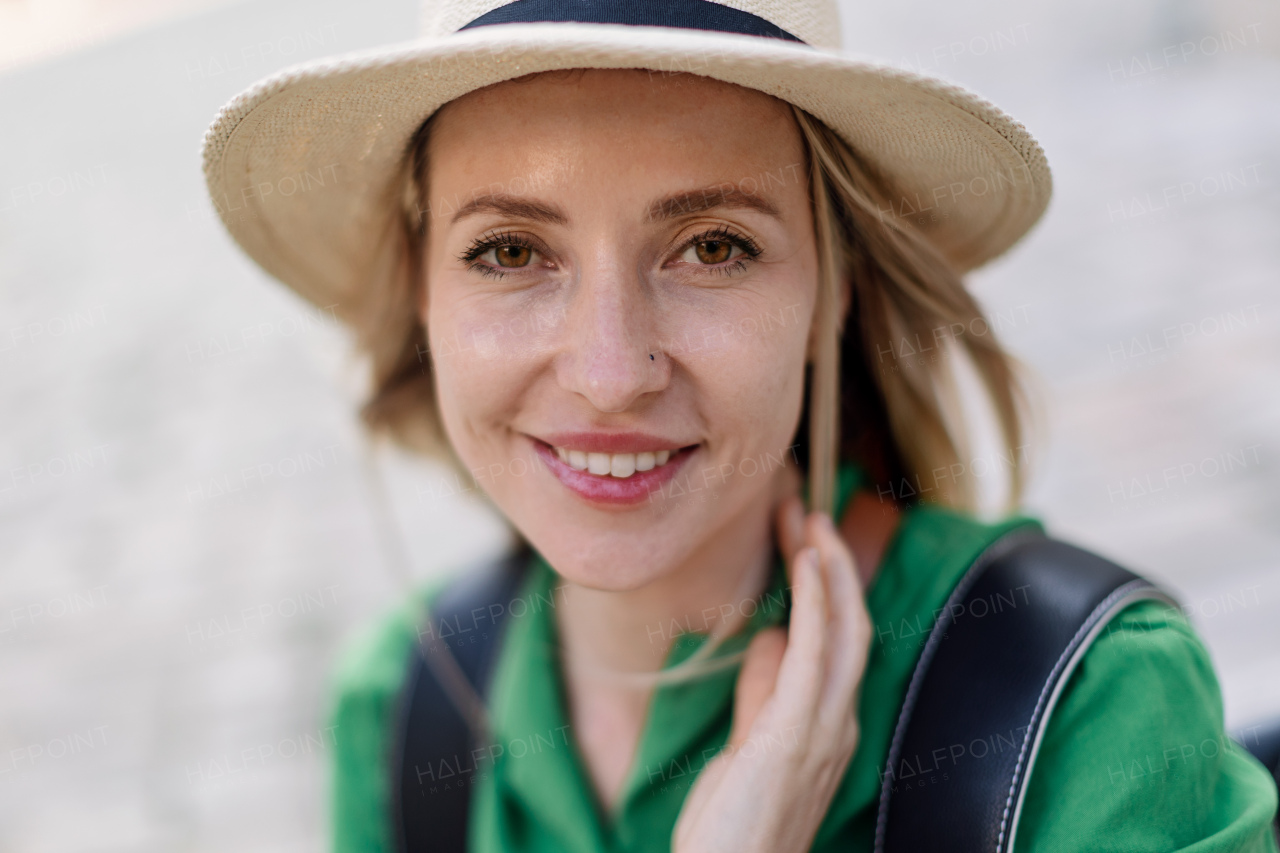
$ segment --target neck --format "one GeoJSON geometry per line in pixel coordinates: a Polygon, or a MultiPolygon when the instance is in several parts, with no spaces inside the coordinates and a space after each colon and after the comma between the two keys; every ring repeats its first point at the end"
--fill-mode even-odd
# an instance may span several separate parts
{"type": "Polygon", "coordinates": [[[741,602],[758,596],[768,583],[773,545],[772,502],[768,493],[744,509],[669,572],[639,589],[621,592],[601,591],[567,583],[557,614],[562,650],[572,670],[572,663],[622,672],[648,672],[660,669],[677,635],[682,632],[734,632],[746,622],[741,602]]]}

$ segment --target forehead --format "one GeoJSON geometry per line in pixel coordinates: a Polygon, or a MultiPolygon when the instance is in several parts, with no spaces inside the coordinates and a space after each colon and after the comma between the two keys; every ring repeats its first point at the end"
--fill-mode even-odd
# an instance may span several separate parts
{"type": "Polygon", "coordinates": [[[433,120],[428,145],[429,181],[438,188],[483,178],[541,180],[558,183],[588,174],[676,181],[737,180],[752,174],[797,165],[804,157],[800,132],[787,103],[755,90],[687,73],[672,74],[631,69],[577,69],[533,75],[477,90],[444,106],[433,120]]]}

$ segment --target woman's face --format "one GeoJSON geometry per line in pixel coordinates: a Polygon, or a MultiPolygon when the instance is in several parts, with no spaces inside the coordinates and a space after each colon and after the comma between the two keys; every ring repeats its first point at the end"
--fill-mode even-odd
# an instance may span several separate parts
{"type": "Polygon", "coordinates": [[[804,367],[817,290],[817,259],[800,132],[786,104],[757,92],[706,78],[631,70],[587,70],[498,84],[452,102],[437,116],[430,139],[424,312],[441,416],[455,451],[499,508],[564,577],[598,589],[630,590],[668,575],[717,535],[731,535],[744,518],[765,519],[780,477],[795,464],[792,445],[802,406],[804,367]]]}

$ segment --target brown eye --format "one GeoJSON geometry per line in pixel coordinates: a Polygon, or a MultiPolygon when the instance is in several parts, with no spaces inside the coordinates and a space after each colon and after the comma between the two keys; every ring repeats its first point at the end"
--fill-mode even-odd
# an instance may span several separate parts
{"type": "Polygon", "coordinates": [[[720,240],[703,241],[695,244],[695,253],[700,261],[707,264],[716,264],[721,263],[728,259],[732,251],[732,246],[729,242],[720,240]]]}
{"type": "Polygon", "coordinates": [[[531,259],[533,253],[528,247],[516,245],[506,245],[495,248],[495,253],[498,265],[503,267],[514,268],[527,266],[531,259]]]}
{"type": "Polygon", "coordinates": [[[713,235],[700,235],[702,239],[695,238],[692,242],[688,243],[682,254],[681,261],[697,266],[717,266],[741,257],[746,253],[741,246],[730,240],[722,238],[718,233],[713,235]]]}

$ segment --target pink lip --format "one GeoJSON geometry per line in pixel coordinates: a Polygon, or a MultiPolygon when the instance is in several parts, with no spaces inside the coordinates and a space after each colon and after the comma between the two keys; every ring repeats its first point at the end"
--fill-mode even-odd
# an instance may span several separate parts
{"type": "Polygon", "coordinates": [[[538,439],[550,445],[588,452],[619,454],[649,451],[670,450],[674,454],[679,448],[695,443],[688,441],[680,441],[641,432],[634,431],[618,433],[588,432],[564,432],[538,436],[538,439]]]}
{"type": "MultiPolygon", "coordinates": [[[[644,472],[637,472],[627,478],[615,478],[609,475],[597,475],[575,469],[559,459],[553,448],[544,441],[533,439],[534,448],[557,479],[577,495],[593,503],[617,506],[629,506],[647,501],[652,493],[660,490],[664,484],[671,480],[698,449],[697,445],[674,451],[667,463],[644,472]]],[[[645,444],[643,449],[661,448],[663,444],[645,444]]],[[[606,452],[623,453],[636,451],[622,450],[610,451],[593,450],[589,452],[606,452]]],[[[574,449],[586,450],[582,444],[572,442],[574,449]]],[[[568,434],[559,434],[556,439],[564,438],[568,434]]]]}

